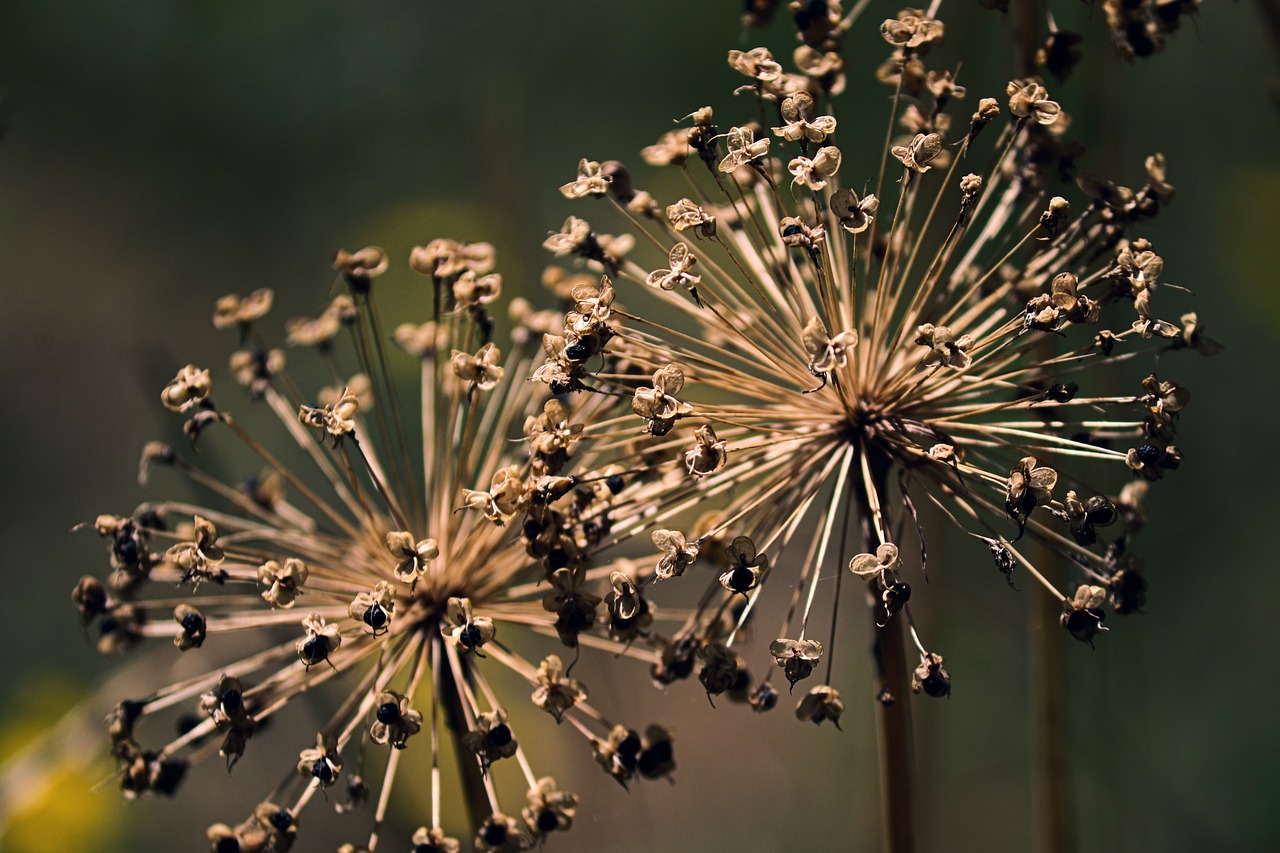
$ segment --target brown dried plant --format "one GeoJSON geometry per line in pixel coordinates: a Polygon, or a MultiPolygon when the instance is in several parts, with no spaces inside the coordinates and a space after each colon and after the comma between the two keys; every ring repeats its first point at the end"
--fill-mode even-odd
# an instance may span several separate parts
{"type": "MultiPolygon", "coordinates": [[[[542,418],[525,418],[546,396],[541,386],[525,381],[531,338],[522,333],[505,365],[493,341],[490,308],[502,289],[491,246],[440,239],[414,251],[410,265],[429,279],[435,307],[425,323],[398,325],[393,339],[421,365],[421,405],[408,409],[396,384],[374,301],[388,260],[379,248],[339,254],[334,264],[348,288],[317,316],[287,323],[287,344],[315,351],[334,384],[315,397],[300,392],[284,356],[259,333],[273,296],[266,290],[218,300],[213,324],[239,335],[230,370],[249,397],[278,416],[279,431],[270,438],[253,433],[214,396],[210,372],[188,364],[162,392],[163,405],[188,417],[184,428],[193,445],[230,442],[249,450],[263,472],[234,486],[167,444],[151,443],[143,452],[141,480],[157,468],[173,469],[207,491],[209,502],[151,501],[125,516],[103,515],[93,525],[108,542],[112,570],[104,581],[85,576],[72,596],[86,628],[95,627],[102,652],[118,652],[145,640],[165,640],[182,653],[209,657],[203,673],[122,700],[108,722],[119,784],[127,797],[173,794],[191,764],[221,754],[229,772],[256,739],[283,739],[296,746],[298,758],[245,821],[209,827],[208,840],[215,852],[289,850],[317,793],[337,790],[336,808],[371,827],[366,844],[342,850],[375,850],[405,748],[429,750],[431,775],[412,784],[431,789],[431,815],[414,837],[415,849],[457,850],[441,826],[441,798],[463,801],[480,851],[525,849],[572,824],[580,798],[533,772],[506,712],[511,702],[530,702],[586,744],[606,774],[619,782],[666,777],[674,768],[670,731],[652,724],[642,734],[610,720],[586,700],[586,689],[556,653],[528,661],[519,629],[556,638],[575,659],[582,645],[624,652],[624,645],[593,629],[600,598],[581,588],[584,567],[572,542],[528,549],[518,536],[543,456],[574,442],[549,402],[542,418]],[[317,732],[281,726],[260,734],[261,726],[296,700],[332,681],[330,718],[317,732]],[[496,772],[518,773],[528,785],[528,804],[502,810],[492,776],[496,772]],[[501,698],[491,684],[490,667],[505,667],[529,683],[529,693],[501,698]],[[460,759],[461,782],[440,771],[441,742],[448,737],[460,759]],[[179,708],[186,711],[177,738],[156,733],[179,708]]],[[[656,661],[654,654],[635,647],[631,655],[656,661]]]]}
{"type": "Polygon", "coordinates": [[[1033,585],[1056,601],[1062,629],[1087,644],[1108,628],[1107,616],[1140,610],[1147,585],[1132,540],[1147,519],[1141,500],[1148,486],[1182,464],[1174,434],[1189,391],[1154,370],[1162,353],[1188,348],[1208,355],[1218,350],[1193,312],[1164,313],[1181,295],[1162,283],[1163,260],[1139,229],[1174,199],[1163,156],[1153,153],[1136,190],[1076,169],[1083,149],[1068,137],[1069,117],[1039,79],[1017,79],[963,110],[967,93],[952,71],[928,64],[945,26],[930,13],[907,9],[880,27],[891,53],[875,73],[893,94],[879,163],[851,163],[839,141],[868,123],[837,121],[836,106],[847,79],[840,41],[853,19],[835,2],[792,4],[801,35],[792,73],[765,48],[729,52],[749,117],[727,120],[702,106],[641,153],[648,164],[678,171],[687,194],[659,202],[621,162],[583,160],[562,194],[605,209],[612,237],[575,215],[545,241],[546,249],[585,272],[554,268],[545,279],[569,307],[533,377],[564,398],[580,440],[567,471],[573,488],[555,507],[555,534],[591,542],[592,578],[619,577],[609,558],[651,543],[653,557],[623,579],[628,594],[659,620],[637,637],[662,654],[652,676],[665,684],[697,674],[710,698],[727,692],[767,711],[780,697],[773,681],[809,682],[794,709],[800,720],[838,722],[846,705],[832,678],[832,651],[858,620],[874,631],[887,837],[895,850],[912,843],[906,694],[950,695],[950,667],[913,613],[932,571],[954,571],[962,555],[926,562],[939,525],[958,530],[994,563],[993,581],[1033,585]],[[744,635],[770,586],[790,591],[766,659],[748,673],[744,635]],[[626,484],[607,507],[583,513],[578,493],[611,476],[626,484]],[[1046,577],[1034,546],[1061,556],[1075,571],[1067,586],[1046,577]],[[860,620],[841,607],[845,583],[856,583],[869,605],[860,620]],[[1147,378],[1119,392],[1126,362],[1150,365],[1147,378]],[[657,608],[691,585],[688,610],[657,608]],[[607,524],[604,537],[583,532],[607,524]]]}

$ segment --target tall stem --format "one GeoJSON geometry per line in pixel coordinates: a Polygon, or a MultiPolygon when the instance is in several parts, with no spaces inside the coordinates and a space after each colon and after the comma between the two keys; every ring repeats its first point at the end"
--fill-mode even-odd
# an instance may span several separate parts
{"type": "MultiPolygon", "coordinates": [[[[882,806],[882,827],[885,849],[894,853],[903,853],[914,849],[911,737],[906,678],[907,664],[901,618],[893,618],[883,627],[874,627],[873,655],[876,667],[875,680],[882,806]]],[[[879,609],[879,596],[873,594],[871,612],[874,619],[879,609]]]]}
{"type": "MultiPolygon", "coordinates": [[[[458,764],[464,804],[470,830],[475,831],[489,817],[492,811],[480,766],[474,756],[464,747],[462,738],[470,729],[455,680],[443,673],[439,678],[440,701],[445,713],[445,722],[451,734],[455,756],[458,764]]],[[[460,677],[468,677],[464,667],[468,665],[464,657],[461,662],[465,670],[460,677]]]]}
{"type": "MultiPolygon", "coordinates": [[[[1072,853],[1077,849],[1074,816],[1066,678],[1065,641],[1068,633],[1057,624],[1062,611],[1060,602],[1048,595],[1032,595],[1029,617],[1030,646],[1033,650],[1034,718],[1036,751],[1036,794],[1039,817],[1037,846],[1044,853],[1072,853]]],[[[1043,574],[1056,585],[1059,579],[1058,555],[1047,548],[1041,548],[1036,561],[1043,574]]]]}
{"type": "MultiPolygon", "coordinates": [[[[872,655],[875,668],[875,700],[877,712],[883,845],[889,853],[910,853],[914,848],[914,835],[911,738],[907,680],[908,667],[901,617],[889,619],[882,628],[877,624],[882,608],[878,587],[873,580],[869,588],[868,598],[873,632],[872,655]]],[[[874,552],[880,541],[866,484],[856,477],[853,486],[864,543],[868,551],[874,552]]],[[[866,454],[871,484],[877,494],[875,505],[884,506],[887,495],[888,460],[870,444],[864,444],[858,452],[866,454]]]]}
{"type": "MultiPolygon", "coordinates": [[[[1066,632],[1057,625],[1062,605],[1050,595],[1029,596],[1028,628],[1033,658],[1033,720],[1035,744],[1037,819],[1037,847],[1044,853],[1072,853],[1078,848],[1075,833],[1075,809],[1070,762],[1070,740],[1065,658],[1066,632]]],[[[1019,0],[1017,25],[1020,60],[1027,75],[1035,73],[1035,53],[1040,40],[1039,31],[1045,16],[1042,0],[1019,0]]],[[[1037,549],[1035,563],[1049,582],[1061,588],[1062,557],[1051,548],[1042,546],[1037,549]]],[[[1055,356],[1055,347],[1047,335],[1034,352],[1044,362],[1055,356]]]]}
{"type": "Polygon", "coordinates": [[[1040,30],[1045,17],[1041,2],[1037,0],[1015,0],[1015,24],[1017,36],[1018,64],[1024,76],[1034,76],[1037,71],[1036,54],[1040,45],[1040,30]]]}

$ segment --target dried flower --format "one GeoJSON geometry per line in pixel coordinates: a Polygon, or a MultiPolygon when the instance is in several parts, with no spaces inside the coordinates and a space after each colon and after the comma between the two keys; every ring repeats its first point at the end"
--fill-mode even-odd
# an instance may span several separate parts
{"type": "Polygon", "coordinates": [[[687,567],[696,560],[698,553],[698,545],[687,540],[684,534],[676,530],[659,529],[652,532],[652,541],[663,553],[654,572],[657,579],[666,579],[682,575],[687,567]]]}
{"type": "Polygon", "coordinates": [[[189,364],[180,370],[173,380],[163,390],[161,399],[165,407],[175,412],[184,412],[207,399],[211,390],[211,382],[209,372],[189,364]]]}
{"type": "MultiPolygon", "coordinates": [[[[392,751],[384,785],[396,781],[396,754],[403,749],[439,751],[439,734],[455,730],[465,773],[480,774],[496,759],[520,754],[520,745],[490,685],[492,667],[509,669],[530,686],[511,700],[532,702],[559,721],[574,722],[561,730],[592,749],[613,728],[588,702],[586,688],[548,654],[538,667],[501,643],[506,630],[545,630],[575,649],[589,631],[592,644],[655,663],[658,655],[644,646],[624,647],[647,631],[651,612],[635,587],[619,582],[607,625],[595,618],[602,599],[584,588],[583,547],[573,533],[587,520],[605,529],[615,492],[612,473],[576,493],[577,480],[555,476],[586,435],[582,417],[525,380],[537,335],[523,334],[508,364],[501,368],[487,310],[500,291],[491,246],[437,240],[414,251],[412,265],[437,287],[437,312],[424,323],[401,324],[395,336],[423,373],[421,412],[406,421],[374,315],[375,279],[390,267],[382,250],[338,254],[334,264],[352,292],[334,300],[317,320],[291,321],[287,337],[296,346],[317,346],[327,363],[315,387],[332,375],[356,377],[305,402],[294,391],[311,380],[295,372],[304,357],[263,367],[254,355],[232,364],[249,374],[247,402],[275,413],[284,440],[314,463],[315,472],[288,467],[270,440],[257,437],[229,409],[214,403],[209,371],[186,366],[163,393],[167,409],[194,415],[187,428],[205,441],[229,440],[256,455],[267,471],[244,490],[223,483],[169,446],[153,443],[144,451],[140,471],[171,470],[211,489],[222,510],[193,508],[189,503],[151,501],[129,516],[101,515],[92,526],[108,543],[109,581],[80,580],[71,599],[103,652],[119,652],[147,637],[165,639],[189,655],[207,654],[222,633],[246,636],[241,653],[190,679],[123,703],[111,718],[121,788],[130,796],[174,793],[189,763],[210,754],[199,745],[212,734],[230,770],[254,741],[262,722],[331,679],[347,692],[322,730],[304,732],[278,725],[266,736],[296,740],[297,771],[241,824],[216,824],[207,834],[215,849],[285,850],[296,843],[303,809],[343,779],[347,797],[337,810],[350,814],[368,795],[366,757],[376,744],[392,751]],[[162,718],[196,704],[199,720],[172,736],[162,718]],[[411,464],[410,436],[419,431],[424,463],[411,464]],[[276,635],[282,625],[298,632],[282,646],[276,635]],[[221,585],[215,596],[196,595],[205,582],[221,585]],[[191,600],[173,603],[175,585],[191,600]],[[142,742],[158,736],[159,749],[144,748],[142,742]]],[[[439,794],[463,797],[478,826],[481,849],[526,849],[535,839],[570,826],[579,801],[547,780],[534,785],[523,819],[490,817],[495,804],[447,785],[433,799],[437,806],[415,843],[449,852],[458,844],[440,831],[439,794]]],[[[571,286],[583,339],[611,321],[612,286],[607,278],[571,286]]],[[[218,301],[214,325],[242,332],[252,325],[255,343],[272,298],[266,293],[218,301]]],[[[679,370],[663,372],[653,401],[657,419],[679,415],[679,370]]],[[[645,777],[663,775],[672,764],[656,740],[630,769],[645,777]]],[[[585,165],[581,180],[593,187],[601,172],[585,165]]]]}
{"type": "Polygon", "coordinates": [[[828,685],[819,685],[811,689],[808,694],[801,699],[797,706],[796,713],[797,719],[804,721],[812,721],[816,726],[829,719],[838,730],[839,720],[844,710],[844,705],[839,695],[838,691],[828,685]]]}
{"type": "MultiPolygon", "coordinates": [[[[837,125],[836,119],[828,115],[819,116],[815,114],[815,106],[812,96],[807,92],[800,92],[783,100],[780,110],[784,125],[773,128],[774,134],[789,142],[805,141],[817,143],[821,143],[834,133],[837,125]]],[[[839,149],[831,148],[837,160],[838,166],[839,149]]]]}
{"type": "Polygon", "coordinates": [[[748,126],[731,128],[727,136],[726,153],[719,165],[719,172],[732,173],[742,166],[753,163],[766,155],[771,141],[766,139],[755,140],[755,130],[748,126]]]}
{"type": "Polygon", "coordinates": [[[567,198],[573,199],[588,196],[600,197],[608,193],[609,189],[610,179],[602,172],[600,163],[583,158],[578,164],[578,176],[576,180],[561,187],[561,193],[567,198]]]}
{"type": "Polygon", "coordinates": [[[487,772],[490,765],[497,760],[514,756],[519,747],[510,727],[507,723],[507,713],[501,708],[497,708],[490,712],[476,714],[474,728],[463,736],[462,745],[479,759],[482,768],[487,772]]]}
{"type": "Polygon", "coordinates": [[[579,702],[586,699],[587,694],[580,682],[575,679],[564,677],[563,663],[557,655],[549,655],[539,666],[537,676],[538,686],[531,697],[535,706],[551,714],[559,724],[562,720],[565,712],[579,702]]]}
{"type": "Polygon", "coordinates": [[[1146,57],[1162,49],[1169,35],[1178,30],[1183,16],[1193,16],[1198,10],[1201,0],[1104,0],[1103,7],[1107,25],[1111,30],[1114,42],[1126,58],[1146,57]]]}
{"type": "Polygon", "coordinates": [[[783,668],[786,677],[793,689],[796,682],[808,677],[823,654],[822,644],[815,640],[794,640],[782,638],[773,642],[770,646],[770,654],[773,655],[778,666],[783,668]]]}
{"type": "MultiPolygon", "coordinates": [[[[943,35],[943,24],[920,10],[905,10],[880,30],[893,51],[878,75],[896,89],[889,126],[905,124],[911,134],[862,164],[836,140],[836,87],[849,69],[837,58],[846,17],[836,3],[792,4],[803,46],[795,58],[813,78],[796,90],[763,52],[731,54],[729,63],[754,81],[744,90],[765,120],[736,121],[721,135],[707,107],[690,114],[692,129],[674,139],[698,155],[679,161],[697,191],[672,201],[659,228],[625,217],[638,235],[634,257],[612,274],[608,316],[569,311],[540,371],[573,400],[584,429],[558,474],[580,484],[549,506],[567,516],[586,496],[586,486],[625,470],[627,514],[612,516],[606,536],[588,521],[558,532],[575,542],[577,559],[611,575],[610,617],[618,639],[644,639],[661,652],[653,680],[664,685],[696,675],[710,694],[739,693],[760,710],[774,706],[778,694],[767,682],[753,686],[740,663],[747,624],[769,605],[766,587],[783,587],[793,598],[769,651],[791,684],[812,675],[850,635],[848,608],[837,608],[841,579],[864,585],[877,635],[878,694],[882,708],[909,701],[908,685],[928,696],[949,695],[951,676],[912,609],[927,593],[927,544],[938,535],[922,506],[984,545],[974,556],[995,562],[1000,589],[1023,573],[1064,606],[1063,625],[1082,640],[1096,636],[1104,607],[1130,613],[1144,601],[1146,582],[1128,548],[1142,520],[1119,496],[1125,479],[1157,480],[1182,463],[1173,435],[1190,399],[1183,386],[1162,374],[1125,393],[1112,391],[1115,362],[1182,349],[1214,352],[1198,317],[1180,310],[1167,319],[1162,257],[1131,231],[1174,197],[1163,157],[1144,163],[1145,185],[1132,190],[1092,177],[1081,182],[1085,200],[1054,193],[1079,156],[1061,106],[1038,80],[1016,80],[964,110],[958,105],[976,85],[958,85],[954,69],[930,67],[929,49],[943,35]],[[1065,594],[1039,570],[1024,538],[1069,556],[1090,594],[1065,594]],[[668,636],[657,619],[642,632],[615,626],[680,595],[692,587],[675,608],[688,615],[668,636]],[[693,264],[687,246],[660,239],[674,228],[699,234],[697,290],[692,304],[680,291],[693,264]],[[621,572],[610,565],[617,552],[650,538],[657,556],[621,572]],[[561,355],[571,334],[597,340],[587,369],[561,355]],[[884,665],[890,643],[918,652],[919,668],[884,665]],[[993,166],[973,174],[958,165],[982,163],[989,144],[993,166]],[[646,427],[639,435],[623,432],[635,414],[646,427]],[[694,514],[710,510],[714,520],[694,527],[694,514]],[[771,139],[757,138],[775,112],[771,139]]],[[[823,682],[799,701],[800,719],[837,721],[844,707],[834,686],[823,682]]],[[[622,782],[636,741],[623,731],[598,748],[598,759],[622,782]]]]}
{"type": "Polygon", "coordinates": [[[258,583],[269,588],[262,593],[262,598],[276,608],[291,608],[306,582],[309,570],[304,562],[296,558],[286,558],[283,565],[274,560],[267,561],[258,570],[258,583]]]}
{"type": "Polygon", "coordinates": [[[536,838],[543,838],[554,831],[567,831],[571,826],[580,800],[576,794],[560,791],[554,779],[550,777],[538,779],[535,786],[528,791],[527,796],[529,805],[522,810],[521,815],[530,833],[536,838]]]}

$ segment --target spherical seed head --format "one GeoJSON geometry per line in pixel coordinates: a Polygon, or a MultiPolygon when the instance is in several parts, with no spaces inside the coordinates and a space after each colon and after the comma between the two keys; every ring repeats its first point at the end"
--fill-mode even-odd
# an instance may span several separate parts
{"type": "MultiPolygon", "coordinates": [[[[890,118],[909,132],[889,146],[888,170],[876,176],[877,159],[858,165],[832,135],[839,102],[817,78],[791,91],[755,76],[769,56],[734,53],[729,64],[752,81],[743,91],[782,119],[776,128],[721,120],[725,133],[710,133],[710,115],[691,116],[681,143],[700,155],[679,162],[701,191],[657,206],[683,243],[636,241],[633,276],[615,275],[609,316],[569,311],[539,370],[595,418],[556,471],[588,482],[628,471],[623,504],[637,508],[631,522],[613,518],[603,539],[593,521],[569,525],[574,538],[596,557],[648,536],[654,553],[607,602],[615,630],[628,603],[674,601],[691,616],[675,637],[660,637],[658,621],[643,634],[662,654],[651,673],[661,685],[695,673],[712,695],[743,673],[728,666],[750,620],[768,618],[770,582],[794,596],[778,636],[804,638],[828,612],[839,616],[833,641],[847,637],[848,608],[836,608],[830,564],[838,558],[865,582],[877,624],[905,611],[923,661],[912,686],[931,698],[950,695],[950,677],[913,607],[930,593],[926,564],[934,523],[919,508],[930,503],[981,544],[1011,588],[1017,573],[1058,600],[1065,597],[1036,567],[1024,536],[1062,552],[1113,596],[1123,580],[1108,548],[1137,529],[1113,496],[1133,473],[1152,482],[1182,464],[1170,432],[1184,399],[1158,381],[1115,392],[1115,359],[1190,347],[1186,324],[1161,319],[1177,296],[1158,289],[1164,261],[1129,231],[1170,197],[1162,159],[1149,164],[1147,184],[1134,190],[1100,179],[1054,194],[1077,157],[1064,111],[1039,79],[1018,80],[979,101],[966,130],[952,113],[965,92],[946,69],[931,68],[924,50],[941,35],[941,25],[922,13],[905,12],[881,30],[895,52],[882,77],[909,100],[928,90],[935,109],[902,109],[890,118]],[[1001,166],[981,176],[950,167],[989,145],[1001,166]],[[566,347],[588,333],[606,338],[585,372],[566,347]],[[696,510],[717,509],[721,519],[694,533],[681,519],[696,510]],[[1098,480],[1089,465],[1114,475],[1098,493],[1081,486],[1098,480]],[[894,541],[914,528],[919,548],[894,541]]],[[[840,695],[820,690],[802,699],[801,719],[837,720],[840,695]]],[[[815,659],[789,649],[776,659],[789,683],[821,673],[815,659]]],[[[825,53],[837,53],[838,33],[829,31],[795,58],[814,76],[825,53]]],[[[1077,635],[1099,628],[1102,602],[1072,607],[1064,618],[1077,635]]],[[[557,240],[552,251],[597,273],[604,262],[557,240]]],[[[571,516],[571,500],[552,501],[545,507],[571,516]]],[[[592,235],[600,223],[579,220],[573,230],[592,235]]],[[[761,689],[759,705],[772,704],[771,689],[761,689]]]]}
{"type": "MultiPolygon", "coordinates": [[[[188,503],[151,501],[129,516],[103,515],[92,526],[108,542],[110,581],[82,580],[71,596],[86,626],[96,620],[102,651],[117,651],[151,636],[169,636],[182,651],[198,649],[207,636],[234,630],[245,656],[224,662],[228,674],[158,690],[112,718],[113,749],[125,795],[170,794],[211,734],[230,769],[252,744],[281,731],[259,725],[300,697],[331,678],[355,691],[336,704],[336,720],[299,759],[285,795],[305,808],[301,785],[332,786],[342,775],[342,754],[379,744],[395,750],[416,747],[426,705],[463,718],[482,718],[487,672],[498,664],[522,673],[534,667],[506,648],[481,670],[476,664],[504,619],[517,629],[554,629],[571,648],[585,632],[637,639],[653,618],[633,588],[614,603],[627,615],[607,628],[595,616],[602,599],[584,588],[585,550],[610,533],[609,507],[631,476],[620,466],[585,484],[559,474],[586,428],[571,404],[548,398],[546,383],[526,383],[531,367],[527,346],[503,361],[489,309],[502,293],[491,247],[441,240],[414,252],[414,268],[433,279],[439,302],[433,318],[397,325],[395,339],[422,368],[421,410],[399,423],[407,408],[373,318],[374,280],[391,266],[381,249],[339,254],[334,264],[351,293],[334,298],[318,318],[289,321],[288,343],[321,350],[314,375],[306,373],[306,353],[284,358],[266,344],[269,294],[222,299],[215,308],[217,325],[253,329],[253,346],[233,354],[230,367],[252,403],[280,416],[279,432],[264,435],[213,403],[211,372],[189,365],[162,391],[165,407],[188,414],[187,435],[239,445],[258,458],[242,486],[223,483],[170,446],[153,444],[143,453],[142,473],[187,476],[218,494],[218,509],[190,511],[188,503]],[[160,750],[143,749],[152,714],[172,706],[179,694],[199,696],[199,714],[160,750]],[[280,660],[276,632],[299,600],[309,604],[289,660],[280,660]],[[569,577],[548,608],[544,581],[559,570],[569,577]],[[190,604],[171,601],[209,582],[223,588],[190,604]],[[409,436],[418,429],[427,459],[410,466],[409,436]],[[289,469],[281,459],[311,459],[316,470],[289,469]],[[344,347],[343,327],[352,327],[355,346],[344,347]],[[526,535],[511,537],[508,522],[526,535]]],[[[264,802],[245,823],[210,830],[210,844],[227,849],[289,849],[298,831],[298,812],[264,802]]],[[[559,719],[571,713],[580,726],[560,729],[591,742],[604,714],[587,704],[586,689],[560,666],[545,675],[545,695],[533,702],[559,719]]],[[[569,828],[572,795],[547,789],[530,826],[507,822],[508,837],[527,847],[532,833],[569,828]]],[[[631,239],[591,233],[570,222],[564,237],[586,256],[617,267],[631,239]]],[[[596,274],[565,287],[584,317],[611,318],[612,284],[596,274]]],[[[485,761],[514,756],[520,745],[512,725],[496,719],[482,733],[485,761]]],[[[586,328],[552,348],[591,361],[608,345],[611,336],[586,328]]],[[[344,813],[369,796],[363,779],[349,774],[344,813]]],[[[626,170],[614,163],[600,173],[611,188],[625,192],[626,170]]],[[[414,842],[450,852],[458,845],[433,830],[414,842]]],[[[693,281],[688,255],[672,259],[677,272],[693,281]]],[[[675,374],[666,370],[660,384],[670,392],[675,374]]],[[[586,365],[566,379],[586,378],[586,365]]],[[[518,341],[538,340],[525,328],[518,341]]]]}

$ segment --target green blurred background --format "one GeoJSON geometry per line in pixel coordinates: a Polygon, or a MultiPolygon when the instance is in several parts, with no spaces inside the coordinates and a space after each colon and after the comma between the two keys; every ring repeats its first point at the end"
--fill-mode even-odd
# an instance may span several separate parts
{"type": "MultiPolygon", "coordinates": [[[[439,235],[495,242],[509,296],[536,293],[544,237],[575,210],[556,193],[582,156],[631,162],[677,118],[708,102],[727,116],[744,113],[724,51],[764,43],[789,58],[792,34],[783,18],[767,34],[743,33],[735,1],[437,3],[409,0],[93,4],[63,0],[9,0],[0,7],[0,350],[3,354],[3,510],[5,617],[0,623],[0,756],[13,749],[114,669],[81,638],[67,594],[81,573],[100,573],[105,555],[93,534],[68,535],[71,525],[173,490],[169,480],[146,492],[135,485],[137,450],[151,437],[177,440],[178,423],[157,405],[158,389],[188,360],[221,369],[232,342],[209,326],[211,301],[224,293],[275,287],[274,321],[316,310],[330,292],[332,251],[378,243],[392,254],[399,288],[415,286],[404,264],[410,247],[439,235]]],[[[1072,80],[1050,90],[1076,118],[1072,133],[1090,148],[1085,168],[1138,184],[1144,154],[1164,151],[1179,198],[1167,213],[1142,231],[1166,258],[1165,279],[1195,290],[1194,306],[1228,350],[1214,359],[1170,358],[1160,369],[1194,393],[1180,436],[1188,463],[1151,494],[1153,522],[1138,541],[1152,586],[1146,614],[1118,622],[1095,648],[1070,644],[1070,731],[1083,850],[1260,850],[1280,847],[1275,616],[1280,584],[1272,555],[1278,465],[1264,432],[1279,410],[1264,378],[1277,364],[1280,169],[1271,86],[1280,66],[1252,2],[1211,3],[1156,57],[1130,66],[1113,55],[1096,9],[1060,2],[1059,21],[1087,30],[1085,63],[1072,80]]],[[[874,731],[862,634],[843,645],[835,677],[847,703],[843,732],[796,723],[786,708],[760,718],[735,706],[711,710],[696,682],[657,694],[637,665],[624,680],[583,669],[595,702],[679,729],[677,785],[641,784],[628,794],[605,780],[578,739],[557,740],[542,725],[525,737],[539,771],[588,796],[572,833],[553,841],[557,850],[862,849],[878,839],[874,731]]],[[[1026,594],[1012,594],[973,548],[937,552],[931,595],[931,641],[946,654],[956,685],[951,701],[915,704],[923,850],[1020,850],[1033,844],[1026,594]]],[[[176,800],[123,804],[112,789],[88,795],[83,777],[68,776],[47,808],[0,842],[2,851],[203,849],[203,828],[214,820],[238,821],[297,756],[292,741],[273,754],[258,741],[231,779],[214,765],[197,771],[176,800]]],[[[1003,16],[954,0],[943,5],[948,57],[961,61],[970,99],[1001,92],[1012,67],[1011,28],[1003,16]]],[[[843,136],[874,146],[882,135],[887,91],[867,81],[887,50],[875,30],[898,7],[875,1],[848,45],[852,82],[839,111],[843,136]]],[[[380,849],[402,850],[422,814],[424,791],[403,791],[394,808],[396,826],[380,849]]],[[[339,837],[316,831],[324,806],[307,812],[300,850],[330,850],[366,829],[361,816],[339,837]]],[[[640,166],[641,187],[670,186],[640,166]]]]}

